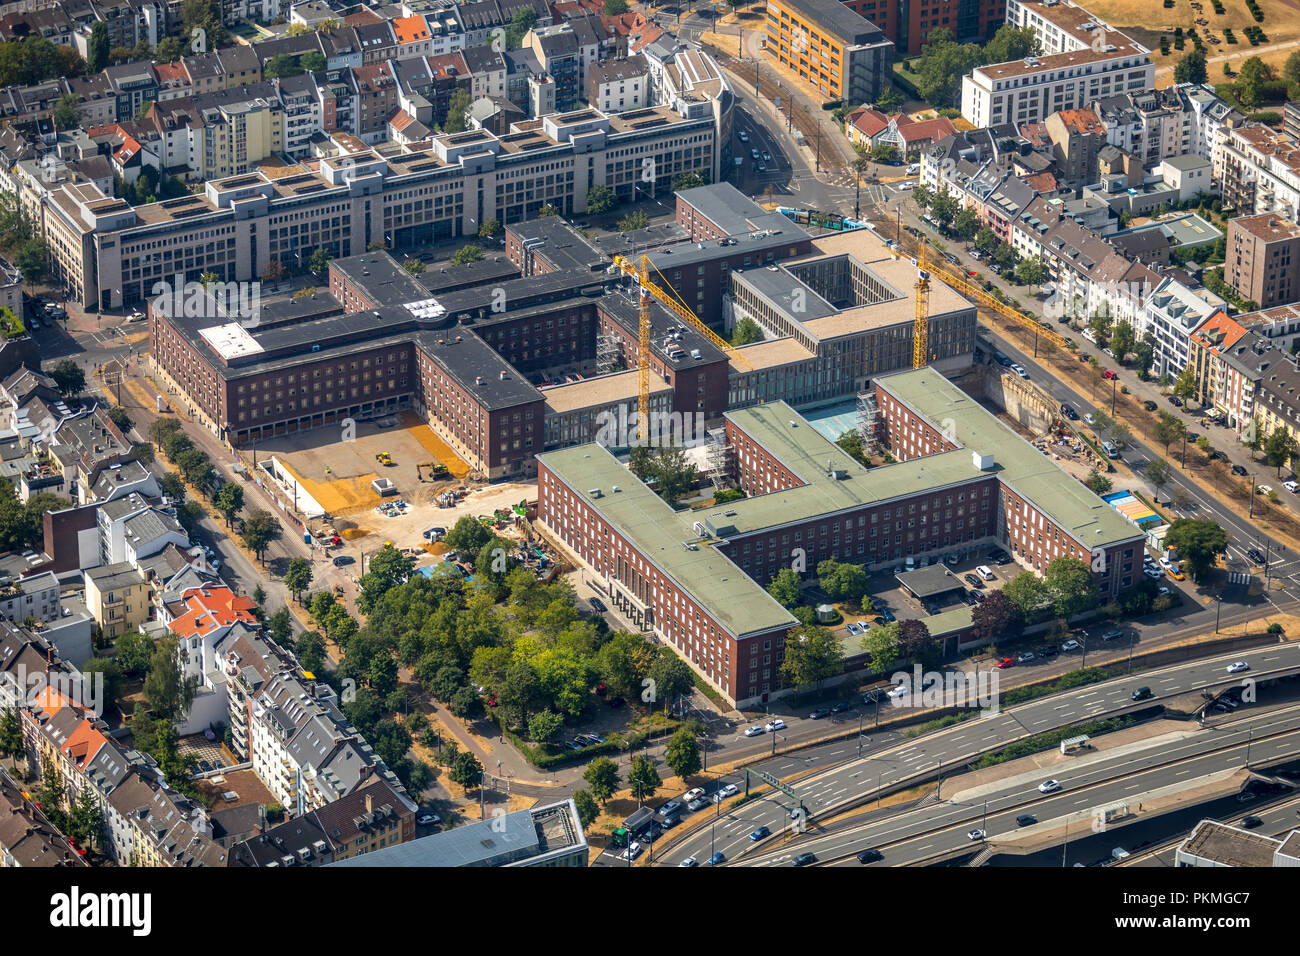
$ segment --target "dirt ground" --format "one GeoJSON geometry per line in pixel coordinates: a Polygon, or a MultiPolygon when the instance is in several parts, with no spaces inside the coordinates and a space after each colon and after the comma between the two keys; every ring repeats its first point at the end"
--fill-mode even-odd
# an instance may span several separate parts
{"type": "Polygon", "coordinates": [[[404,412],[392,419],[396,423],[386,429],[373,422],[358,422],[353,440],[341,440],[341,434],[328,427],[272,439],[258,444],[258,458],[274,454],[328,513],[337,517],[371,510],[381,500],[370,484],[380,475],[393,481],[399,496],[411,504],[432,503],[438,492],[455,485],[469,474],[470,468],[414,412],[404,412]],[[429,480],[429,468],[417,469],[436,461],[444,465],[454,477],[437,483],[429,480]],[[382,466],[376,456],[387,452],[394,465],[382,466]]]}
{"type": "MultiPolygon", "coordinates": [[[[1185,53],[1193,48],[1189,39],[1182,50],[1174,49],[1174,30],[1180,27],[1186,32],[1194,26],[1203,39],[1207,57],[1227,56],[1236,70],[1248,56],[1257,55],[1276,68],[1280,67],[1292,50],[1300,45],[1300,0],[1259,0],[1265,19],[1257,24],[1242,0],[1223,0],[1225,14],[1216,14],[1211,0],[1175,0],[1174,8],[1166,9],[1161,0],[1089,0],[1081,5],[1091,13],[1150,48],[1162,85],[1172,82],[1172,69],[1185,53]],[[1268,38],[1257,47],[1251,47],[1243,29],[1258,24],[1268,38]],[[1160,52],[1161,35],[1169,37],[1170,55],[1162,56],[1160,52]],[[1237,44],[1227,43],[1224,28],[1233,29],[1237,44]],[[1209,24],[1197,24],[1198,19],[1205,19],[1209,24]]],[[[1225,82],[1221,64],[1214,62],[1209,71],[1209,83],[1225,82]]]]}

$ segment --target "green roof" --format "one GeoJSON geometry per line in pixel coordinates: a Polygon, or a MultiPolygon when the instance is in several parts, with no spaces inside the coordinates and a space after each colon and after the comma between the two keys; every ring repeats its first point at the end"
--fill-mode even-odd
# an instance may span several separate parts
{"type": "MultiPolygon", "coordinates": [[[[907,407],[956,437],[958,450],[867,469],[816,430],[783,401],[726,413],[727,417],[807,484],[695,511],[674,511],[601,445],[591,444],[542,453],[538,459],[729,631],[738,636],[795,625],[797,621],[759,585],[710,543],[969,482],[984,475],[995,475],[1088,548],[1141,538],[1141,533],[1116,511],[938,373],[925,369],[895,374],[878,380],[907,407]],[[981,468],[975,455],[992,456],[992,464],[981,468]],[[694,528],[702,521],[710,533],[701,536],[694,528]]],[[[969,621],[970,609],[959,609],[931,618],[949,630],[969,621]]]]}
{"type": "MultiPolygon", "coordinates": [[[[876,381],[906,406],[955,437],[960,449],[923,460],[961,457],[973,471],[972,452],[994,456],[993,472],[1005,483],[1088,549],[1142,538],[1141,532],[1087,487],[1062,470],[1051,459],[1005,426],[992,413],[930,368],[882,376],[876,381]]],[[[920,462],[909,462],[897,467],[911,466],[920,462]]]]}
{"type": "Polygon", "coordinates": [[[971,628],[973,620],[973,608],[968,606],[960,606],[922,619],[926,625],[932,637],[939,637],[971,628]]]}
{"type": "Polygon", "coordinates": [[[588,444],[544,453],[536,457],[564,482],[685,593],[691,596],[722,626],[736,636],[796,626],[798,621],[759,585],[730,560],[707,543],[701,543],[692,525],[704,515],[693,511],[676,512],[600,444],[588,444]],[[687,541],[694,543],[696,550],[686,548],[687,541]],[[599,498],[589,493],[599,488],[599,498]]]}

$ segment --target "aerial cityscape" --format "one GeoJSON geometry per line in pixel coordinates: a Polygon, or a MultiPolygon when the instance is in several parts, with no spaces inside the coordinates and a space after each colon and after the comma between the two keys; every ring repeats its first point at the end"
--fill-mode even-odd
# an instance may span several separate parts
{"type": "MultiPolygon", "coordinates": [[[[335,0],[21,0],[0,6],[0,865],[74,870],[51,905],[51,926],[149,926],[112,909],[90,871],[122,868],[675,867],[1110,869],[1114,886],[1185,868],[1261,868],[1300,867],[1300,22],[1291,0],[770,0],[414,0],[366,5],[335,0]]],[[[1181,901],[1127,894],[1106,904],[1117,916],[1181,901]]],[[[1250,927],[1233,908],[1171,925],[1250,927]]]]}

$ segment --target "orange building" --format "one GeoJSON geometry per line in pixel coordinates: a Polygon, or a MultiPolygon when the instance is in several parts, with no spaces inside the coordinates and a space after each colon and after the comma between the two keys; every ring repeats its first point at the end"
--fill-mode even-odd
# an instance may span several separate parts
{"type": "Polygon", "coordinates": [[[765,48],[778,62],[794,71],[827,100],[842,100],[849,106],[874,102],[888,85],[895,45],[876,26],[836,0],[768,0],[765,48]]]}

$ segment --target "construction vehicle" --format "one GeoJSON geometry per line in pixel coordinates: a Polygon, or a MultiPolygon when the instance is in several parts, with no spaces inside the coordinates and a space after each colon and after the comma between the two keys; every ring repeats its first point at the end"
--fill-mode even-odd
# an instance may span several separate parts
{"type": "Polygon", "coordinates": [[[386,452],[376,454],[376,461],[386,467],[390,467],[394,465],[394,463],[387,452],[386,452]]]}
{"type": "Polygon", "coordinates": [[[429,473],[427,480],[431,481],[444,480],[450,480],[451,476],[447,468],[438,461],[428,463],[423,463],[417,464],[417,479],[422,482],[426,480],[423,473],[426,468],[429,473]]]}
{"type": "Polygon", "coordinates": [[[643,254],[635,260],[620,256],[615,256],[615,266],[627,276],[635,280],[639,288],[639,338],[637,364],[639,375],[638,436],[643,442],[649,438],[649,386],[651,326],[651,298],[656,299],[674,314],[703,335],[745,371],[752,371],[753,367],[741,353],[711,330],[677,295],[659,270],[650,263],[648,255],[643,254]],[[650,270],[663,282],[662,287],[651,281],[650,270]]]}

